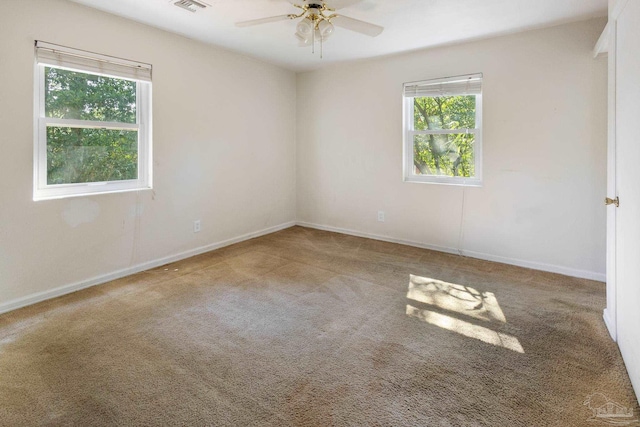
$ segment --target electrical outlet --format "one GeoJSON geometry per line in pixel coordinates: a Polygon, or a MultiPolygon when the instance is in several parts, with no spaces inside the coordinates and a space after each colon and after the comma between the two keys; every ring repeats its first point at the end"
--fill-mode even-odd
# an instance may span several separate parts
{"type": "Polygon", "coordinates": [[[196,233],[200,232],[201,230],[201,220],[195,220],[193,224],[193,232],[196,233]]]}
{"type": "Polygon", "coordinates": [[[381,222],[385,222],[385,212],[383,211],[378,211],[378,221],[381,222]]]}

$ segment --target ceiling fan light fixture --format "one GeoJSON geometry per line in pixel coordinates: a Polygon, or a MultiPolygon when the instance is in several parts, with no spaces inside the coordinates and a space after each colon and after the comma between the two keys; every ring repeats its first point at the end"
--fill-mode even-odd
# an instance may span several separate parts
{"type": "Polygon", "coordinates": [[[305,18],[300,21],[297,25],[296,30],[296,35],[298,35],[306,39],[307,39],[312,35],[314,26],[312,22],[308,19],[305,18]]]}
{"type": "Polygon", "coordinates": [[[299,42],[300,46],[308,46],[311,42],[312,41],[308,38],[297,32],[296,31],[295,36],[299,42]]]}
{"type": "Polygon", "coordinates": [[[319,36],[323,41],[329,38],[333,33],[335,29],[334,25],[332,23],[327,20],[323,20],[319,22],[317,26],[317,30],[319,34],[319,36]]]}

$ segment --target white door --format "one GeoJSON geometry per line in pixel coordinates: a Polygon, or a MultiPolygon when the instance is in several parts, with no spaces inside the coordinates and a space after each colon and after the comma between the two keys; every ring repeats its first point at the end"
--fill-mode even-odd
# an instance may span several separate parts
{"type": "MultiPolygon", "coordinates": [[[[614,199],[617,194],[616,181],[616,130],[615,126],[616,88],[616,19],[610,19],[605,31],[608,31],[608,132],[607,165],[607,195],[614,199]]],[[[617,341],[616,292],[616,218],[617,210],[608,197],[607,201],[610,205],[607,210],[606,235],[607,239],[606,246],[607,250],[606,257],[606,306],[603,316],[608,329],[613,339],[617,341]]]]}
{"type": "Polygon", "coordinates": [[[616,187],[620,202],[619,208],[608,207],[616,211],[615,261],[616,305],[616,322],[617,340],[636,393],[640,395],[640,133],[637,128],[640,121],[640,0],[629,0],[617,19],[615,31],[615,80],[616,84],[615,107],[616,187]]]}

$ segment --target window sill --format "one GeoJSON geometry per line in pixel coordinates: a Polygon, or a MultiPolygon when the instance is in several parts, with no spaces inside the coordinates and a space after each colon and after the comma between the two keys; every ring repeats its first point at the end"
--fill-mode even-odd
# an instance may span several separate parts
{"type": "Polygon", "coordinates": [[[81,197],[90,197],[108,194],[125,193],[130,192],[149,191],[154,189],[151,186],[143,187],[114,189],[116,188],[102,189],[99,191],[95,191],[94,185],[87,185],[82,188],[91,188],[93,191],[76,192],[64,194],[55,192],[50,192],[46,190],[37,190],[34,192],[33,201],[37,202],[40,201],[63,199],[81,197]]]}
{"type": "Polygon", "coordinates": [[[408,183],[427,184],[434,184],[454,186],[467,187],[482,187],[483,185],[482,180],[477,178],[469,179],[461,179],[450,177],[422,176],[423,177],[414,176],[409,177],[404,177],[403,181],[408,183]]]}

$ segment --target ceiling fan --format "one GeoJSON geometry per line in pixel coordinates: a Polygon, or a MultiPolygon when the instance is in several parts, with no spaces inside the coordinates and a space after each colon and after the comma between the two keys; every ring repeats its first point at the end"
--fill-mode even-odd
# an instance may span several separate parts
{"type": "Polygon", "coordinates": [[[295,7],[300,9],[300,13],[275,16],[235,23],[239,27],[245,27],[281,21],[301,19],[297,25],[295,35],[302,47],[311,45],[314,52],[316,43],[320,43],[322,57],[322,44],[334,33],[335,27],[339,27],[373,37],[380,35],[384,29],[383,27],[370,23],[345,16],[336,12],[336,10],[355,4],[363,0],[330,0],[331,6],[321,0],[287,0],[295,7]]]}

